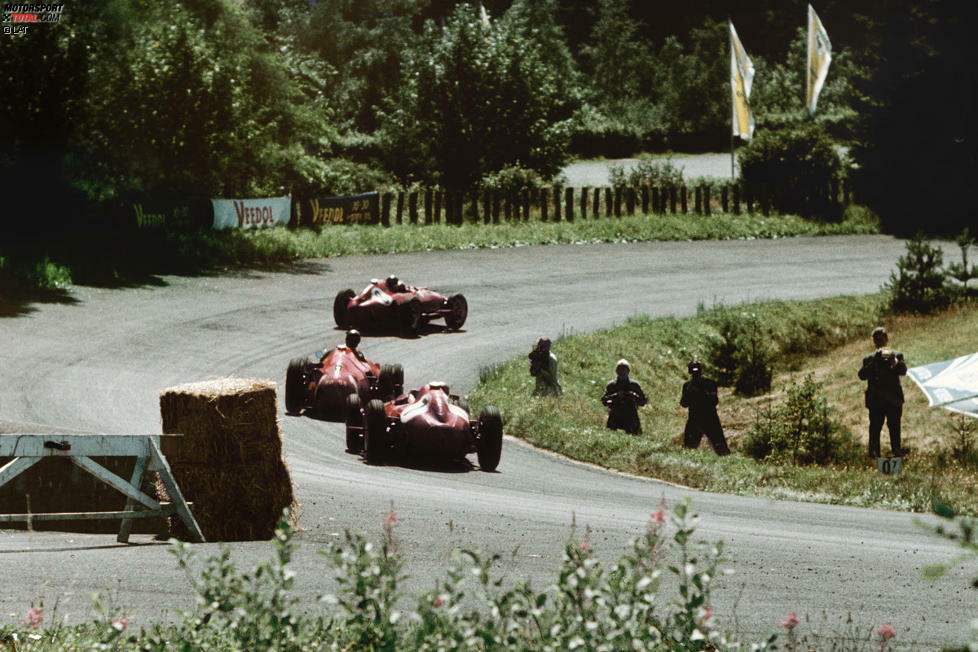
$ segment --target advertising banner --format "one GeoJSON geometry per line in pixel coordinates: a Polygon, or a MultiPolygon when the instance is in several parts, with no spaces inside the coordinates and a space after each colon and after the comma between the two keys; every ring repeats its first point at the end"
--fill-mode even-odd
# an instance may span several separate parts
{"type": "Polygon", "coordinates": [[[729,25],[730,47],[730,78],[732,97],[732,130],[733,136],[738,136],[745,140],[751,140],[755,126],[754,117],[749,105],[749,100],[755,69],[740,40],[731,21],[729,25]]]}
{"type": "Polygon", "coordinates": [[[814,115],[819,94],[824,84],[832,57],[831,44],[825,29],[811,5],[808,5],[808,32],[807,53],[806,104],[810,115],[814,115]]]}
{"type": "Polygon", "coordinates": [[[214,212],[213,229],[235,228],[248,229],[272,226],[278,224],[285,225],[289,224],[291,213],[291,196],[251,199],[211,199],[214,212]]]}
{"type": "Polygon", "coordinates": [[[210,208],[204,200],[171,201],[152,199],[134,199],[125,203],[123,224],[140,229],[164,229],[174,231],[185,231],[209,225],[211,217],[210,208]]]}
{"type": "Polygon", "coordinates": [[[375,224],[379,222],[379,192],[361,194],[308,199],[299,203],[299,224],[303,226],[319,226],[331,224],[375,224]]]}

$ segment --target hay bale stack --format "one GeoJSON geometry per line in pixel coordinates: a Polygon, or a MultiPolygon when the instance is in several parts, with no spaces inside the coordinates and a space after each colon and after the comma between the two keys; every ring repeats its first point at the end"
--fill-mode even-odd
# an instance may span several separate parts
{"type": "MultiPolygon", "coordinates": [[[[270,540],[284,508],[296,506],[291,477],[283,458],[282,441],[278,424],[275,382],[256,379],[226,378],[171,387],[162,391],[160,397],[163,433],[184,435],[177,443],[165,439],[163,452],[172,469],[174,477],[186,500],[193,502],[192,511],[207,541],[270,540]]],[[[188,538],[188,533],[179,518],[170,518],[171,534],[179,538],[188,538]]],[[[162,499],[166,499],[164,491],[158,490],[162,499]]]]}

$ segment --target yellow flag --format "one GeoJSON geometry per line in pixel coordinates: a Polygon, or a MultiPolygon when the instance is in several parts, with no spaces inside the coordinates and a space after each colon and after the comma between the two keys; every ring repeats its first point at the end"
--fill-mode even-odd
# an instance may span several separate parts
{"type": "Polygon", "coordinates": [[[806,104],[810,115],[814,115],[818,96],[823,86],[831,60],[831,45],[827,33],[812,6],[808,4],[807,74],[806,79],[806,104]]]}
{"type": "Polygon", "coordinates": [[[754,72],[754,68],[741,43],[731,21],[729,25],[730,37],[730,65],[732,100],[732,134],[750,141],[754,131],[754,119],[749,104],[749,100],[754,72]]]}

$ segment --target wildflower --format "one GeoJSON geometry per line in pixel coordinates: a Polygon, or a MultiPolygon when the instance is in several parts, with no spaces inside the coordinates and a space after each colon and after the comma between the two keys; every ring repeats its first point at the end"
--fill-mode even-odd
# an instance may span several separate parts
{"type": "Polygon", "coordinates": [[[580,541],[579,544],[580,547],[583,552],[589,552],[592,550],[592,546],[586,538],[580,541]]]}
{"type": "Polygon", "coordinates": [[[392,506],[384,521],[384,529],[390,529],[399,522],[399,519],[392,506]]]}
{"type": "Polygon", "coordinates": [[[665,515],[664,510],[661,508],[650,513],[650,522],[660,524],[665,523],[665,515]]]}
{"type": "Polygon", "coordinates": [[[876,633],[884,642],[896,636],[895,628],[890,624],[881,624],[878,628],[876,633]]]}
{"type": "Polygon", "coordinates": [[[788,612],[781,622],[781,626],[789,630],[794,629],[799,623],[799,619],[797,615],[793,612],[788,612]]]}
{"type": "Polygon", "coordinates": [[[441,607],[444,602],[443,598],[439,595],[432,603],[433,607],[441,607]]]}
{"type": "Polygon", "coordinates": [[[127,614],[123,613],[115,618],[111,621],[111,627],[117,631],[121,633],[126,629],[128,622],[128,618],[127,614]]]}
{"type": "Polygon", "coordinates": [[[21,623],[21,625],[37,629],[42,624],[43,618],[43,612],[42,608],[32,607],[27,613],[21,623]]]}
{"type": "Polygon", "coordinates": [[[704,625],[713,617],[713,613],[711,608],[708,607],[702,610],[701,614],[697,620],[698,624],[704,625]]]}

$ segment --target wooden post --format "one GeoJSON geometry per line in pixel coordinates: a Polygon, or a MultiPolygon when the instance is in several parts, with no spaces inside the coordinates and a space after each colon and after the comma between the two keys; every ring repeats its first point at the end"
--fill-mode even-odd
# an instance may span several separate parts
{"type": "Polygon", "coordinates": [[[574,222],[574,191],[572,187],[565,188],[565,220],[569,222],[574,222]]]}
{"type": "Polygon", "coordinates": [[[643,184],[641,190],[642,211],[644,215],[649,215],[649,202],[650,198],[649,193],[649,187],[647,184],[643,184]]]}
{"type": "Polygon", "coordinates": [[[651,198],[652,212],[656,214],[663,212],[661,209],[660,198],[660,191],[658,187],[654,186],[651,189],[651,198]]]}
{"type": "Polygon", "coordinates": [[[390,219],[391,199],[390,193],[386,192],[382,194],[381,201],[381,220],[384,227],[389,227],[391,223],[390,219]]]}
{"type": "Polygon", "coordinates": [[[581,219],[586,221],[588,212],[589,187],[582,187],[580,193],[580,199],[581,219]]]}
{"type": "Polygon", "coordinates": [[[636,200],[636,190],[633,186],[629,186],[626,191],[626,202],[627,212],[629,216],[633,216],[635,214],[636,200]]]}
{"type": "Polygon", "coordinates": [[[741,214],[741,198],[740,185],[736,183],[732,186],[733,200],[733,212],[736,216],[741,214]]]}
{"type": "Polygon", "coordinates": [[[620,217],[622,214],[622,207],[623,189],[620,187],[616,187],[614,193],[614,213],[616,217],[620,217]]]}
{"type": "Polygon", "coordinates": [[[552,190],[553,194],[554,208],[554,222],[560,222],[562,218],[561,211],[561,207],[560,203],[561,201],[560,190],[559,186],[554,186],[552,190]]]}
{"type": "Polygon", "coordinates": [[[611,187],[605,187],[605,216],[608,217],[612,216],[614,212],[613,191],[611,187]]]}
{"type": "Polygon", "coordinates": [[[683,214],[688,214],[688,198],[687,189],[684,185],[680,186],[681,202],[681,208],[683,214]]]}
{"type": "Polygon", "coordinates": [[[490,224],[493,219],[493,209],[491,197],[492,194],[490,190],[483,190],[483,224],[490,224]]]}
{"type": "Polygon", "coordinates": [[[409,196],[409,219],[411,224],[416,224],[418,221],[418,196],[416,191],[412,191],[409,196]]]}
{"type": "Polygon", "coordinates": [[[593,199],[593,217],[596,219],[600,218],[600,202],[601,188],[594,188],[593,199]]]}
{"type": "Polygon", "coordinates": [[[479,207],[479,195],[477,191],[473,189],[471,199],[471,203],[474,223],[477,224],[480,222],[479,207]]]}
{"type": "Polygon", "coordinates": [[[546,222],[549,216],[548,213],[548,201],[549,191],[545,188],[541,188],[539,191],[539,199],[541,215],[540,219],[542,222],[546,222]]]}
{"type": "Polygon", "coordinates": [[[442,213],[443,191],[435,191],[434,198],[434,206],[433,223],[438,224],[442,224],[442,213]]]}
{"type": "Polygon", "coordinates": [[[694,214],[703,214],[702,201],[702,187],[698,185],[694,187],[695,203],[694,214]]]}
{"type": "Polygon", "coordinates": [[[670,212],[674,215],[677,211],[677,186],[670,186],[669,190],[670,202],[670,212]]]}
{"type": "Polygon", "coordinates": [[[512,215],[512,194],[509,192],[507,192],[504,197],[503,201],[504,213],[504,217],[506,222],[510,222],[512,215]]]}
{"type": "Polygon", "coordinates": [[[500,202],[499,193],[495,190],[490,191],[492,207],[492,219],[494,224],[499,224],[500,220],[500,202]]]}
{"type": "Polygon", "coordinates": [[[525,221],[529,219],[530,211],[530,193],[529,189],[524,189],[522,194],[523,216],[523,220],[525,221]]]}
{"type": "Polygon", "coordinates": [[[722,211],[725,215],[729,213],[729,184],[724,184],[721,190],[721,201],[722,211]]]}
{"type": "Polygon", "coordinates": [[[711,215],[711,193],[709,185],[703,185],[703,203],[704,213],[707,217],[711,215]]]}
{"type": "Polygon", "coordinates": [[[396,223],[401,225],[403,216],[404,204],[404,193],[399,191],[397,195],[396,216],[396,223]]]}
{"type": "Polygon", "coordinates": [[[432,207],[433,209],[432,190],[429,188],[424,191],[424,223],[430,226],[433,222],[432,207]]]}

